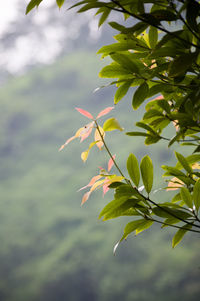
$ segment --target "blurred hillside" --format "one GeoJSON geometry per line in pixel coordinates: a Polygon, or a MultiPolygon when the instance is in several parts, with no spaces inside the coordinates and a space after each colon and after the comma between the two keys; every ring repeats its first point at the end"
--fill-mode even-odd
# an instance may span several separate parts
{"type": "MultiPolygon", "coordinates": [[[[100,69],[99,60],[90,52],[76,52],[61,59],[52,66],[37,68],[24,76],[8,81],[0,91],[0,138],[0,188],[1,192],[0,205],[0,301],[58,301],[62,300],[77,301],[153,301],[157,300],[168,301],[197,301],[200,291],[199,236],[190,234],[184,240],[174,251],[171,247],[171,239],[173,232],[166,229],[161,231],[159,227],[154,226],[154,231],[148,230],[137,237],[133,236],[120,246],[114,258],[112,248],[121,236],[123,226],[127,223],[127,219],[116,221],[102,222],[97,219],[101,208],[113,197],[108,193],[103,200],[101,192],[95,192],[84,206],[80,208],[81,193],[76,190],[87,184],[92,176],[97,174],[98,166],[105,166],[108,159],[106,153],[95,151],[91,153],[87,163],[81,164],[80,153],[87,148],[88,140],[81,144],[77,141],[72,142],[63,152],[58,153],[58,149],[65,140],[73,135],[76,130],[89,121],[74,110],[76,106],[89,110],[93,114],[112,104],[112,88],[106,88],[94,94],[91,92],[101,84],[97,78],[97,74],[100,69]]],[[[172,157],[166,146],[160,144],[150,150],[143,145],[143,139],[134,140],[121,133],[114,133],[108,142],[122,165],[130,151],[141,157],[148,152],[152,153],[154,161],[159,166],[164,162],[169,163],[172,157]]],[[[131,113],[128,98],[117,106],[115,114],[122,126],[132,129],[137,114],[131,113]]],[[[154,188],[159,187],[160,183],[156,183],[154,188]]],[[[157,169],[156,174],[161,174],[157,169]]]]}

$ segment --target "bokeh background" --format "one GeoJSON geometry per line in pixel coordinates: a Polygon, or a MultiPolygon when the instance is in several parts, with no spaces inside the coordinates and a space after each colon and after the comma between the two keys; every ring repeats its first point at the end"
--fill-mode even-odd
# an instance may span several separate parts
{"type": "MultiPolygon", "coordinates": [[[[25,16],[25,8],[28,1],[18,0],[0,1],[0,234],[0,300],[5,301],[145,301],[178,301],[197,301],[200,294],[200,270],[199,253],[200,249],[199,236],[195,234],[189,234],[174,251],[171,246],[171,241],[174,231],[166,228],[161,230],[159,226],[154,226],[137,237],[133,235],[117,249],[116,257],[112,254],[113,247],[122,235],[123,228],[130,218],[102,222],[98,218],[99,212],[112,197],[110,191],[103,199],[101,191],[95,192],[84,206],[80,206],[82,192],[76,191],[88,183],[91,177],[98,173],[98,166],[106,167],[108,156],[104,150],[91,152],[88,160],[84,165],[79,155],[87,148],[88,140],[81,144],[77,141],[72,142],[63,152],[58,152],[59,147],[81,127],[88,121],[76,111],[74,107],[81,107],[89,111],[94,115],[107,106],[113,105],[114,87],[109,87],[92,92],[98,87],[106,83],[98,78],[98,73],[105,63],[95,54],[100,46],[111,42],[114,32],[106,25],[99,31],[98,26],[98,19],[93,17],[93,13],[77,14],[73,11],[67,11],[70,1],[59,11],[55,5],[55,1],[47,0],[38,9],[25,16]]],[[[126,159],[131,151],[139,158],[148,153],[156,166],[155,189],[166,185],[159,179],[162,172],[159,165],[173,163],[173,152],[164,144],[148,147],[144,146],[143,139],[128,137],[121,133],[107,134],[107,140],[112,152],[116,154],[120,166],[125,170],[126,159]]],[[[139,120],[139,114],[131,110],[131,97],[129,95],[116,106],[114,114],[122,126],[131,131],[135,122],[139,120]]],[[[155,199],[161,198],[167,200],[167,193],[155,194],[155,199]]]]}

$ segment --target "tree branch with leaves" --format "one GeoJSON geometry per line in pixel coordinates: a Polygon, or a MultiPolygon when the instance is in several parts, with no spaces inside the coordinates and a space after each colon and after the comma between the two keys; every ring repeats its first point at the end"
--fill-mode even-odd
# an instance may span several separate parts
{"type": "MultiPolygon", "coordinates": [[[[130,154],[126,163],[129,179],[125,177],[118,164],[114,155],[112,155],[105,139],[105,131],[123,130],[115,118],[107,119],[103,126],[99,126],[99,118],[109,113],[113,109],[110,107],[105,109],[95,118],[88,112],[78,108],[79,113],[90,119],[90,123],[78,130],[74,136],[67,140],[62,149],[72,140],[79,137],[82,141],[88,137],[95,127],[95,139],[81,155],[83,161],[87,160],[88,155],[93,146],[104,147],[108,153],[109,161],[107,170],[101,168],[99,174],[91,179],[90,183],[84,187],[90,190],[83,195],[82,203],[86,202],[93,190],[103,187],[104,194],[110,189],[114,189],[114,200],[107,204],[100,214],[100,218],[106,220],[123,216],[131,216],[135,219],[127,224],[120,242],[133,232],[137,234],[147,229],[154,223],[162,224],[162,228],[169,227],[178,229],[173,238],[172,244],[174,248],[181,240],[186,232],[200,233],[200,219],[199,215],[200,201],[200,134],[200,25],[199,21],[200,11],[199,0],[156,0],[152,1],[142,0],[86,0],[77,2],[70,8],[78,8],[78,13],[82,13],[91,9],[95,10],[96,15],[100,15],[99,26],[106,22],[109,18],[113,20],[107,23],[118,32],[115,37],[115,43],[103,46],[98,52],[103,58],[109,55],[111,62],[100,71],[99,77],[112,79],[111,85],[115,85],[117,89],[113,99],[115,105],[122,100],[128,91],[132,91],[132,109],[137,110],[145,101],[146,104],[142,119],[135,124],[140,130],[125,132],[132,139],[139,136],[145,137],[145,145],[155,144],[162,140],[166,141],[169,147],[174,144],[187,146],[192,151],[187,157],[175,151],[176,166],[161,166],[165,172],[163,176],[168,178],[168,185],[165,191],[175,191],[175,196],[167,202],[158,202],[152,194],[153,180],[153,163],[149,156],[143,157],[140,163],[134,154],[130,154]],[[165,137],[163,131],[172,124],[175,132],[171,137],[165,137]],[[115,21],[113,11],[123,15],[124,20],[121,24],[115,21]],[[113,164],[117,168],[118,174],[109,174],[113,164]]],[[[30,12],[33,8],[39,6],[43,0],[31,0],[27,7],[26,13],[30,12]]],[[[57,4],[60,9],[66,0],[57,0],[57,4]]]]}

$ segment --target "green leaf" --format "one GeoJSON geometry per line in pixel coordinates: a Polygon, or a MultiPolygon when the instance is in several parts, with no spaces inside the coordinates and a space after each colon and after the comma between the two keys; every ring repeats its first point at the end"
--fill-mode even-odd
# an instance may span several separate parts
{"type": "Polygon", "coordinates": [[[119,31],[122,31],[127,29],[122,25],[116,22],[112,21],[112,22],[107,23],[113,28],[119,31]]]}
{"type": "Polygon", "coordinates": [[[149,135],[145,140],[145,145],[150,145],[158,142],[161,138],[157,135],[149,135]]]}
{"type": "Polygon", "coordinates": [[[43,0],[31,0],[27,6],[26,9],[26,14],[28,14],[34,7],[38,7],[39,5],[43,0]]]}
{"type": "Polygon", "coordinates": [[[164,206],[161,204],[159,204],[158,203],[159,207],[154,207],[152,210],[152,212],[156,215],[160,217],[167,218],[175,218],[179,219],[180,218],[185,220],[186,219],[190,217],[192,217],[192,215],[187,212],[183,211],[179,209],[169,208],[168,206],[164,206]]]}
{"type": "Polygon", "coordinates": [[[137,227],[136,231],[136,235],[137,235],[150,227],[154,222],[149,220],[144,220],[144,222],[137,227]]]}
{"type": "Polygon", "coordinates": [[[158,32],[157,28],[156,28],[152,26],[150,26],[149,31],[149,35],[148,33],[149,39],[149,43],[152,49],[154,49],[157,43],[158,39],[158,32]]]}
{"type": "Polygon", "coordinates": [[[169,66],[169,77],[176,77],[181,75],[185,73],[194,61],[196,57],[196,53],[192,53],[188,54],[184,54],[179,56],[172,61],[169,66]]]}
{"type": "Polygon", "coordinates": [[[61,8],[65,1],[66,0],[56,0],[58,7],[61,8]]]}
{"type": "Polygon", "coordinates": [[[140,215],[140,213],[134,209],[135,205],[140,201],[136,199],[129,199],[131,200],[127,200],[126,202],[110,211],[105,214],[103,220],[104,221],[111,219],[113,219],[122,216],[136,216],[140,215]]]}
{"type": "Polygon", "coordinates": [[[104,67],[100,72],[99,75],[99,77],[106,78],[117,78],[123,75],[128,75],[126,74],[131,73],[126,69],[121,66],[121,65],[114,63],[113,63],[109,65],[104,67]]]}
{"type": "Polygon", "coordinates": [[[135,132],[126,132],[126,135],[131,136],[142,136],[147,137],[151,136],[151,135],[147,133],[134,131],[135,132]]]}
{"type": "Polygon", "coordinates": [[[143,219],[139,219],[141,220],[136,220],[131,222],[127,224],[124,230],[124,234],[121,239],[120,241],[121,241],[125,238],[131,233],[136,230],[140,231],[138,233],[144,230],[151,226],[153,222],[143,219]],[[152,222],[151,223],[150,223],[148,222],[152,222]],[[146,228],[145,227],[146,225],[146,228]],[[141,231],[140,230],[141,228],[141,231]]]}
{"type": "Polygon", "coordinates": [[[185,174],[178,169],[177,168],[164,165],[160,166],[165,170],[167,171],[166,177],[167,175],[178,176],[183,176],[184,178],[185,174]]]}
{"type": "Polygon", "coordinates": [[[115,198],[116,199],[120,199],[118,198],[126,197],[127,199],[133,197],[141,200],[142,201],[144,200],[143,196],[134,188],[130,185],[126,184],[123,184],[116,188],[115,195],[114,194],[115,198]]]}
{"type": "Polygon", "coordinates": [[[136,186],[137,187],[138,187],[140,179],[140,174],[138,162],[136,156],[134,154],[130,154],[127,160],[127,169],[130,177],[133,182],[136,186]]]}
{"type": "Polygon", "coordinates": [[[132,83],[132,80],[128,80],[130,81],[127,81],[120,86],[117,90],[114,97],[114,103],[117,104],[127,93],[132,83]]]}
{"type": "Polygon", "coordinates": [[[178,230],[174,236],[172,240],[172,247],[175,248],[180,242],[181,241],[188,230],[191,229],[192,226],[190,226],[186,224],[185,226],[181,227],[182,228],[178,230]]]}
{"type": "Polygon", "coordinates": [[[145,81],[144,83],[140,85],[134,94],[132,102],[133,109],[135,109],[136,110],[144,101],[148,96],[149,88],[147,83],[145,81]]]}
{"type": "MultiPolygon", "coordinates": [[[[189,165],[191,165],[199,161],[200,161],[200,155],[196,154],[192,154],[194,155],[190,155],[185,158],[187,161],[189,165]]],[[[179,161],[176,165],[176,166],[177,169],[181,169],[182,166],[179,161]]]]}
{"type": "Polygon", "coordinates": [[[190,193],[187,188],[183,187],[182,186],[180,191],[182,199],[186,205],[190,208],[193,208],[192,198],[190,193]]]}
{"type": "Polygon", "coordinates": [[[156,136],[158,136],[156,132],[148,125],[143,122],[136,122],[136,126],[139,127],[143,128],[144,129],[145,129],[151,133],[156,136]]]}
{"type": "Polygon", "coordinates": [[[115,54],[111,54],[110,56],[113,60],[119,64],[124,68],[132,72],[133,73],[139,74],[137,73],[139,73],[139,69],[137,64],[131,60],[131,55],[126,55],[119,53],[121,54],[117,53],[113,53],[115,54]]]}
{"type": "Polygon", "coordinates": [[[104,46],[101,48],[100,49],[97,53],[98,54],[102,54],[107,55],[111,53],[114,53],[118,51],[128,51],[130,49],[134,49],[135,45],[135,43],[136,42],[128,40],[130,41],[125,41],[112,44],[104,46]]]}
{"type": "Polygon", "coordinates": [[[165,224],[164,224],[163,224],[161,228],[167,227],[171,225],[173,225],[180,222],[180,220],[175,218],[166,218],[164,221],[164,222],[165,224]],[[169,224],[167,226],[166,224],[167,224],[169,224]]]}
{"type": "Polygon", "coordinates": [[[153,182],[153,166],[151,158],[147,155],[146,156],[142,158],[140,166],[143,182],[146,190],[148,194],[149,194],[152,188],[153,182]]]}
{"type": "Polygon", "coordinates": [[[171,10],[167,9],[169,10],[165,9],[161,9],[157,10],[154,10],[152,13],[152,15],[158,19],[160,21],[173,21],[177,20],[178,16],[177,18],[177,14],[174,14],[171,10]]]}
{"type": "Polygon", "coordinates": [[[193,198],[196,209],[198,211],[200,207],[200,180],[199,180],[195,183],[193,191],[193,198]]]}
{"type": "Polygon", "coordinates": [[[111,10],[105,7],[103,7],[103,12],[99,20],[98,27],[101,27],[102,25],[107,19],[111,11],[111,10]]]}
{"type": "Polygon", "coordinates": [[[178,160],[184,169],[190,174],[193,172],[192,168],[190,167],[185,157],[179,153],[177,152],[175,152],[175,154],[178,160]]]}
{"type": "Polygon", "coordinates": [[[189,25],[194,31],[199,32],[199,30],[196,18],[198,17],[200,9],[200,6],[198,2],[193,0],[191,1],[187,1],[186,18],[189,25]]]}
{"type": "Polygon", "coordinates": [[[118,122],[117,119],[113,118],[109,118],[111,119],[106,120],[103,126],[103,130],[105,131],[109,131],[118,130],[123,131],[123,129],[118,122]]]}
{"type": "Polygon", "coordinates": [[[122,197],[118,199],[114,199],[114,200],[110,202],[104,207],[99,216],[99,218],[101,218],[110,212],[114,210],[120,206],[127,201],[128,197],[126,196],[124,197],[122,197]]]}
{"type": "Polygon", "coordinates": [[[124,184],[125,183],[119,182],[114,182],[110,184],[109,187],[109,188],[114,189],[124,184]]]}

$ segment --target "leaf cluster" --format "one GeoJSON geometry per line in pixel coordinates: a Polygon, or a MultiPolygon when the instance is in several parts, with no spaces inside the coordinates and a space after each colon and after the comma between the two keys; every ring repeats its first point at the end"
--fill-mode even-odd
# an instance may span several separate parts
{"type": "MultiPolygon", "coordinates": [[[[110,188],[115,189],[114,198],[102,211],[100,215],[105,220],[126,215],[131,216],[137,216],[141,218],[131,222],[126,226],[121,241],[135,230],[137,234],[150,227],[154,222],[162,224],[163,228],[167,226],[179,228],[172,241],[173,248],[177,245],[187,231],[200,232],[200,220],[199,216],[200,200],[200,179],[199,164],[200,138],[199,134],[200,128],[200,24],[199,20],[200,10],[199,1],[195,0],[182,1],[178,0],[108,0],[104,1],[96,0],[75,1],[77,2],[70,8],[77,8],[79,13],[94,9],[99,18],[99,26],[106,22],[117,31],[114,43],[102,47],[98,52],[103,57],[110,56],[111,62],[100,71],[99,76],[113,80],[110,85],[116,85],[116,92],[114,96],[114,105],[122,100],[129,91],[132,95],[132,110],[138,110],[142,105],[144,109],[143,119],[136,123],[138,131],[127,131],[127,135],[133,137],[145,137],[145,145],[156,144],[161,140],[167,141],[169,147],[175,143],[192,147],[192,154],[186,157],[176,151],[175,155],[177,160],[176,166],[161,166],[165,170],[164,177],[169,177],[166,191],[177,190],[173,198],[166,203],[155,201],[150,194],[152,190],[153,180],[153,165],[151,160],[147,155],[141,160],[140,167],[135,155],[131,154],[127,161],[127,169],[130,180],[125,177],[115,161],[116,168],[125,179],[125,183],[119,182],[111,183],[110,188]],[[115,21],[112,12],[116,12],[123,15],[124,20],[121,24],[115,21]],[[165,129],[173,125],[173,133],[170,138],[165,136],[165,129]],[[142,178],[142,187],[138,186],[142,178]]],[[[115,118],[110,118],[104,125],[105,130],[122,129],[115,118]]],[[[27,13],[42,2],[42,0],[32,0],[27,7],[27,13]]],[[[101,139],[110,157],[112,156],[102,136],[101,139]]],[[[64,1],[57,1],[59,8],[63,5],[64,1]]]]}

